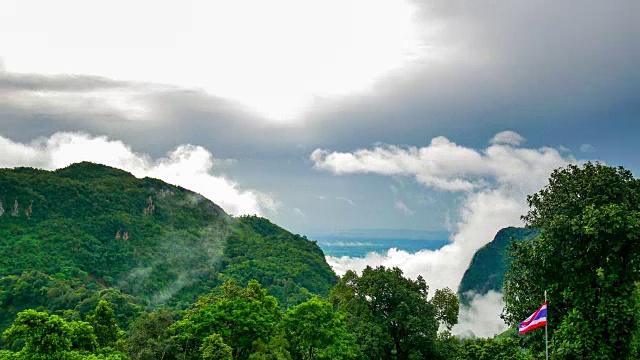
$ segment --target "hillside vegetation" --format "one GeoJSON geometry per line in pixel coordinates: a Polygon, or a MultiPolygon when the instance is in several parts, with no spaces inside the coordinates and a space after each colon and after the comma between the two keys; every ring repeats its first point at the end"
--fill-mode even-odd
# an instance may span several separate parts
{"type": "Polygon", "coordinates": [[[4,330],[18,311],[33,308],[61,313],[65,310],[74,310],[83,316],[102,299],[109,300],[115,307],[121,324],[125,325],[144,309],[155,308],[162,305],[183,308],[230,278],[245,286],[252,279],[256,279],[284,306],[297,304],[316,294],[326,297],[337,280],[316,243],[287,231],[262,218],[252,216],[235,218],[228,215],[217,205],[194,192],[150,178],[139,179],[124,171],[91,163],[80,163],[52,172],[28,168],[0,169],[0,330],[4,330]]]}

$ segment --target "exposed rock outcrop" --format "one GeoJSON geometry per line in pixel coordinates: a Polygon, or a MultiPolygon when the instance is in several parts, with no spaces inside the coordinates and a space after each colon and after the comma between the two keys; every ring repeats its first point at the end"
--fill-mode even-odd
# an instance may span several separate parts
{"type": "Polygon", "coordinates": [[[154,206],[152,197],[151,196],[148,198],[147,205],[148,205],[143,211],[144,215],[153,215],[153,214],[155,210],[155,206],[154,206]]]}
{"type": "Polygon", "coordinates": [[[14,205],[13,209],[11,213],[12,216],[17,217],[19,214],[19,204],[17,198],[14,203],[14,205]]]}

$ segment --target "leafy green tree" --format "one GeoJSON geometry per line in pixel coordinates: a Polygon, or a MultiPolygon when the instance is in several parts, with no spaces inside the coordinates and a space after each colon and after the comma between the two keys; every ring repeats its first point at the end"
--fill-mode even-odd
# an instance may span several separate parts
{"type": "Polygon", "coordinates": [[[120,329],[115,320],[115,313],[107,301],[101,300],[98,304],[93,314],[86,318],[93,328],[97,338],[98,343],[100,347],[110,347],[114,346],[119,337],[120,329]]]}
{"type": "Polygon", "coordinates": [[[461,340],[457,337],[453,336],[449,330],[444,330],[446,331],[439,332],[435,343],[435,354],[432,359],[441,360],[460,360],[464,359],[463,354],[463,346],[461,340]]]}
{"type": "Polygon", "coordinates": [[[174,340],[182,346],[185,358],[198,358],[202,356],[201,350],[204,339],[215,332],[220,335],[225,343],[233,349],[233,359],[246,359],[251,354],[254,342],[259,340],[268,343],[280,318],[280,311],[277,300],[272,296],[268,296],[265,291],[256,280],[251,280],[245,289],[230,281],[225,282],[220,288],[220,294],[201,298],[187,313],[184,319],[173,324],[169,330],[174,340]]]}
{"type": "Polygon", "coordinates": [[[292,358],[290,353],[288,350],[289,344],[283,333],[280,332],[272,337],[270,341],[266,344],[260,340],[257,340],[253,345],[253,353],[249,356],[248,360],[291,360],[292,358]]]}
{"type": "Polygon", "coordinates": [[[357,342],[364,354],[371,359],[387,359],[394,355],[396,359],[425,358],[433,355],[438,325],[434,306],[427,300],[428,287],[424,279],[420,276],[415,281],[404,277],[402,271],[398,268],[388,269],[381,266],[374,269],[370,267],[365,268],[360,276],[351,271],[347,272],[332,290],[331,299],[338,308],[347,313],[348,327],[355,332],[357,342]]]}
{"type": "Polygon", "coordinates": [[[17,360],[19,359],[19,355],[11,351],[7,350],[0,350],[0,360],[17,360]]]}
{"type": "MultiPolygon", "coordinates": [[[[553,172],[547,185],[539,192],[527,198],[530,210],[523,218],[529,227],[542,229],[538,239],[512,244],[510,255],[513,259],[505,281],[505,308],[503,317],[509,324],[514,326],[531,314],[543,301],[543,293],[546,289],[549,294],[548,327],[552,340],[552,352],[560,359],[630,359],[632,339],[638,328],[638,309],[637,288],[640,266],[640,183],[628,170],[590,163],[583,166],[570,165],[553,172]]],[[[527,334],[523,341],[539,352],[544,345],[543,331],[527,334]]]]}
{"type": "Polygon", "coordinates": [[[19,355],[25,358],[32,359],[53,360],[62,359],[66,356],[66,352],[71,349],[72,344],[71,337],[72,330],[65,320],[55,315],[50,315],[44,312],[40,312],[30,309],[19,313],[12,326],[3,333],[4,340],[10,343],[17,341],[22,341],[24,345],[19,355]]]}
{"type": "Polygon", "coordinates": [[[127,350],[128,355],[134,360],[162,360],[170,358],[171,355],[177,353],[175,342],[166,335],[166,331],[174,322],[174,311],[164,308],[155,311],[151,313],[144,313],[137,319],[133,323],[129,332],[129,340],[127,350]]]}
{"type": "Polygon", "coordinates": [[[490,339],[479,338],[477,339],[468,339],[464,341],[461,358],[465,360],[493,360],[497,359],[504,360],[526,360],[529,358],[527,354],[522,351],[518,346],[515,340],[511,338],[499,339],[490,339]]]}
{"type": "Polygon", "coordinates": [[[208,336],[203,340],[201,348],[202,356],[202,360],[232,360],[232,350],[229,346],[225,344],[222,338],[219,334],[213,334],[208,336]]]}
{"type": "Polygon", "coordinates": [[[98,346],[97,338],[94,333],[94,329],[90,323],[82,321],[72,321],[68,323],[70,328],[70,336],[72,344],[72,349],[75,350],[86,351],[91,352],[95,351],[98,346]]]}
{"type": "Polygon", "coordinates": [[[442,324],[446,326],[447,330],[451,330],[452,327],[458,323],[459,307],[459,300],[457,295],[449,288],[445,288],[436,290],[432,299],[431,300],[431,304],[435,307],[436,313],[436,319],[442,324]]]}
{"type": "Polygon", "coordinates": [[[282,325],[291,348],[291,354],[294,359],[330,358],[334,359],[338,356],[345,358],[354,357],[356,353],[354,337],[347,332],[346,325],[343,315],[336,313],[332,305],[317,298],[312,298],[305,302],[289,309],[285,314],[282,321],[282,325]],[[341,347],[343,351],[335,351],[341,347]],[[329,357],[328,353],[335,355],[329,357]]]}

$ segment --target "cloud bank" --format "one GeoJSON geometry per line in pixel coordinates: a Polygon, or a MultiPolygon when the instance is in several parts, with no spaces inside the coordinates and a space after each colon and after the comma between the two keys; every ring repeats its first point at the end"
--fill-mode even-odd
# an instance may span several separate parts
{"type": "Polygon", "coordinates": [[[130,172],[137,177],[151,177],[175,184],[199,193],[211,200],[233,215],[252,214],[262,214],[269,210],[275,210],[276,202],[272,197],[255,190],[241,188],[238,183],[223,176],[212,175],[213,168],[223,160],[215,159],[211,153],[201,146],[187,145],[180,145],[162,157],[153,159],[147,155],[135,152],[131,147],[120,141],[110,139],[104,136],[93,136],[81,133],[59,132],[47,138],[42,138],[27,144],[13,141],[0,135],[0,147],[4,155],[0,158],[0,167],[7,168],[25,166],[53,170],[65,167],[75,162],[88,161],[98,163],[122,169],[130,172]]]}
{"type": "Polygon", "coordinates": [[[516,133],[509,134],[504,132],[494,136],[492,145],[481,151],[458,145],[442,136],[433,138],[429,146],[419,148],[415,147],[402,147],[391,145],[381,146],[370,149],[362,149],[351,152],[331,152],[321,149],[314,150],[310,156],[316,168],[329,171],[337,175],[356,174],[375,174],[391,176],[413,176],[421,185],[440,190],[470,192],[490,187],[489,180],[498,186],[519,187],[525,190],[537,189],[545,182],[552,169],[567,163],[556,149],[547,147],[536,149],[519,148],[517,144],[524,139],[516,133]]]}
{"type": "Polygon", "coordinates": [[[476,295],[472,296],[470,306],[466,308],[462,308],[459,315],[458,323],[455,327],[454,332],[461,337],[490,337],[500,333],[506,330],[506,326],[499,316],[495,315],[501,313],[504,306],[503,296],[502,293],[491,291],[484,296],[476,295]]]}
{"type": "MultiPolygon", "coordinates": [[[[337,273],[341,274],[350,269],[359,271],[368,265],[398,266],[412,279],[422,274],[433,289],[446,287],[456,289],[475,252],[491,240],[500,229],[509,226],[521,226],[520,216],[527,212],[526,195],[536,192],[545,185],[550,173],[555,169],[577,161],[569,156],[563,156],[557,149],[546,147],[535,149],[518,147],[525,139],[515,132],[501,132],[492,138],[488,147],[480,150],[458,145],[444,137],[436,137],[425,147],[378,146],[372,149],[361,149],[350,152],[332,152],[316,148],[310,156],[316,168],[338,175],[355,174],[370,174],[411,177],[424,186],[438,190],[460,192],[464,199],[458,211],[459,218],[450,237],[451,243],[436,251],[424,250],[414,253],[392,249],[385,254],[370,253],[366,258],[328,257],[328,261],[337,273]]],[[[489,336],[505,327],[498,316],[502,307],[501,296],[490,294],[485,297],[477,297],[471,308],[462,312],[461,318],[465,323],[454,328],[454,332],[461,334],[473,330],[476,335],[489,336]],[[478,312],[478,308],[491,309],[491,315],[501,326],[473,326],[472,319],[479,325],[482,319],[467,311],[478,312]]]]}

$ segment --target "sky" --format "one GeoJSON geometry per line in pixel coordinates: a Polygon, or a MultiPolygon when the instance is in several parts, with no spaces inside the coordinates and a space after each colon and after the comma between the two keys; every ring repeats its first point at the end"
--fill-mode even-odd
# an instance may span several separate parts
{"type": "Polygon", "coordinates": [[[0,0],[0,167],[30,166],[53,170],[84,159],[122,168],[140,176],[151,176],[198,191],[234,215],[259,214],[292,231],[311,236],[362,230],[395,229],[448,232],[452,244],[438,251],[407,253],[396,251],[360,259],[328,258],[338,272],[371,264],[398,265],[410,276],[425,275],[434,288],[455,287],[474,252],[505,226],[521,226],[520,217],[527,211],[526,196],[541,189],[553,168],[591,160],[624,167],[640,175],[640,158],[636,138],[640,133],[640,28],[638,1],[490,1],[346,0],[302,1],[298,0],[176,1],[0,0]]]}

